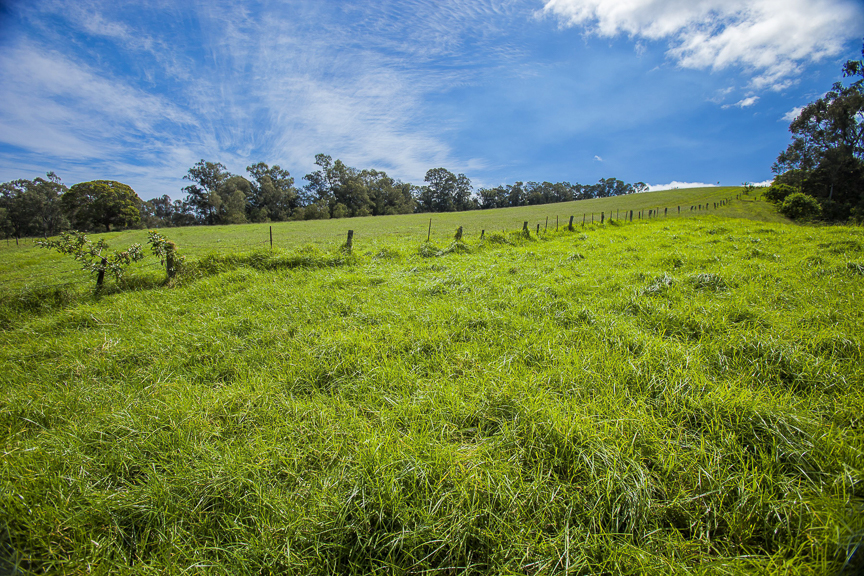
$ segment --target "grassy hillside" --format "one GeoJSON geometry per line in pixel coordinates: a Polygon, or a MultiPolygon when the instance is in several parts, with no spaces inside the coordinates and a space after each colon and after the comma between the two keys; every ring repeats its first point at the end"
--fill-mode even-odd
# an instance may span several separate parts
{"type": "MultiPolygon", "coordinates": [[[[614,213],[622,218],[633,209],[637,220],[640,209],[644,211],[668,208],[670,217],[679,217],[677,207],[681,206],[681,218],[708,213],[773,221],[785,221],[771,206],[744,195],[741,188],[702,188],[664,191],[575,202],[469,212],[357,218],[333,220],[221,226],[206,226],[166,229],[165,234],[180,245],[184,253],[194,259],[212,252],[246,251],[270,246],[270,230],[272,226],[274,246],[291,249],[309,243],[326,249],[344,243],[347,230],[354,229],[357,240],[368,249],[397,242],[420,243],[427,239],[431,219],[431,239],[436,242],[449,241],[458,225],[463,227],[466,238],[478,238],[481,232],[519,230],[527,220],[533,232],[538,224],[547,231],[555,229],[556,217],[560,227],[566,225],[571,215],[580,227],[584,217],[590,223],[593,214],[598,221],[604,211],[607,218],[614,213]],[[732,198],[728,204],[715,209],[714,204],[732,198]],[[742,200],[734,200],[739,194],[742,200]]],[[[0,293],[23,288],[93,282],[66,257],[42,250],[29,238],[23,245],[16,245],[14,240],[0,243],[0,293]]],[[[135,242],[146,242],[146,230],[130,230],[116,233],[91,235],[93,239],[105,238],[113,248],[124,248],[135,242]]],[[[158,266],[152,259],[133,268],[133,275],[148,277],[147,271],[158,266]]],[[[151,278],[160,278],[155,271],[151,278]]]]}
{"type": "Polygon", "coordinates": [[[863,569],[864,506],[864,361],[864,238],[860,228],[814,228],[711,216],[588,226],[527,239],[498,233],[460,243],[409,238],[358,245],[353,255],[312,246],[203,257],[174,284],[71,301],[48,314],[23,306],[0,333],[0,556],[26,572],[162,573],[717,574],[835,574],[863,569]]]}

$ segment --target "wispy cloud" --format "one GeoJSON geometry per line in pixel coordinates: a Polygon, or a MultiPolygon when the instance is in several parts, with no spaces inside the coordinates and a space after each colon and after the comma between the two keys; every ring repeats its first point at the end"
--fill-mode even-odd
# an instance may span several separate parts
{"type": "MultiPolygon", "coordinates": [[[[458,127],[451,120],[436,118],[428,97],[477,81],[478,77],[519,58],[520,48],[507,40],[500,22],[520,11],[527,17],[532,13],[525,3],[506,0],[409,0],[324,6],[303,0],[288,6],[265,3],[254,15],[245,5],[221,0],[180,10],[169,3],[150,1],[148,13],[165,25],[137,26],[129,22],[127,7],[102,0],[83,0],[73,5],[47,1],[30,7],[29,19],[41,26],[44,14],[63,19],[75,29],[77,53],[63,54],[51,47],[70,43],[60,32],[43,25],[44,45],[23,43],[0,55],[1,95],[5,103],[0,115],[0,140],[23,151],[70,160],[113,158],[115,163],[127,162],[125,174],[146,163],[160,171],[186,161],[177,178],[200,157],[221,161],[238,173],[257,160],[299,168],[298,181],[311,166],[315,152],[326,152],[354,166],[381,168],[404,180],[420,181],[430,167],[445,166],[457,172],[485,167],[483,158],[455,158],[449,139],[458,127]],[[116,53],[140,63],[137,77],[124,77],[106,65],[100,54],[88,52],[91,39],[112,44],[116,53]],[[148,83],[161,76],[175,83],[171,100],[149,90],[148,83]],[[186,20],[187,39],[171,27],[176,20],[186,20]],[[204,53],[204,58],[183,60],[183,48],[204,53]]],[[[23,152],[13,162],[27,164],[23,152]]]]}
{"type": "Polygon", "coordinates": [[[804,63],[815,62],[840,54],[846,41],[859,37],[864,24],[864,5],[852,0],[712,0],[688,1],[645,0],[546,0],[543,12],[557,17],[563,25],[581,27],[593,34],[610,37],[622,34],[651,41],[668,40],[671,45],[666,54],[684,68],[720,70],[734,65],[750,71],[752,89],[784,90],[794,82],[804,63]]]}
{"type": "Polygon", "coordinates": [[[594,158],[595,161],[599,162],[603,162],[603,158],[598,155],[595,155],[594,158]]]}
{"type": "Polygon", "coordinates": [[[722,105],[722,108],[727,109],[733,107],[746,108],[750,107],[754,105],[761,99],[757,96],[749,96],[733,104],[722,105]]]}

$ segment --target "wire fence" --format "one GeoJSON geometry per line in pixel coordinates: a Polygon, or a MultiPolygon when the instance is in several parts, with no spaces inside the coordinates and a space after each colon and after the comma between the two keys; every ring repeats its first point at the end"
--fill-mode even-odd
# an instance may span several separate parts
{"type": "MultiPolygon", "coordinates": [[[[611,211],[585,212],[578,215],[571,215],[562,220],[558,215],[554,216],[554,230],[574,230],[578,227],[616,222],[629,222],[673,217],[718,209],[729,204],[732,199],[740,199],[744,192],[733,196],[706,203],[635,209],[616,209],[611,211]]],[[[11,293],[36,289],[43,290],[65,287],[77,287],[84,284],[95,285],[95,275],[92,271],[83,269],[73,262],[60,262],[49,265],[39,265],[37,270],[31,272],[24,266],[15,274],[6,273],[0,281],[0,292],[11,293]]],[[[186,253],[198,253],[235,254],[259,248],[274,248],[273,229],[270,225],[269,236],[262,240],[239,242],[221,239],[203,244],[183,244],[180,249],[186,253]]],[[[532,227],[529,220],[523,222],[521,233],[527,236],[548,233],[550,226],[550,217],[546,216],[532,227]]],[[[157,269],[167,272],[165,262],[158,260],[150,260],[135,265],[132,273],[138,277],[142,271],[152,275],[157,269]]],[[[36,238],[18,239],[18,246],[35,245],[42,239],[36,238]]],[[[430,218],[425,240],[430,241],[432,236],[432,218],[430,218]]],[[[353,240],[353,229],[348,234],[347,246],[350,250],[353,240]]],[[[485,235],[486,229],[480,229],[481,240],[485,235]]],[[[332,236],[344,237],[343,232],[332,236]]],[[[462,225],[458,234],[462,238],[462,225]]]]}

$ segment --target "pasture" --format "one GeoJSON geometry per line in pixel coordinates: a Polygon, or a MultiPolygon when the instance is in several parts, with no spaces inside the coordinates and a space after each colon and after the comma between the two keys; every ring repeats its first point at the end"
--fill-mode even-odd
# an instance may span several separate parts
{"type": "MultiPolygon", "coordinates": [[[[4,247],[0,255],[6,288],[0,335],[0,555],[5,570],[23,573],[201,574],[851,574],[864,568],[864,434],[861,417],[864,412],[864,235],[860,228],[795,226],[775,215],[767,204],[746,197],[719,209],[623,223],[623,219],[565,229],[565,216],[583,214],[584,203],[433,216],[432,243],[425,243],[429,215],[274,224],[275,248],[270,251],[267,225],[163,230],[190,257],[186,271],[169,284],[156,264],[132,273],[127,283],[92,297],[92,282],[38,288],[39,275],[80,271],[44,249],[4,247]],[[357,234],[351,255],[339,249],[349,227],[357,234]],[[559,226],[536,235],[536,224],[558,214],[559,226]],[[453,231],[461,224],[465,241],[453,242],[453,231]],[[530,238],[517,232],[529,220],[530,238]]],[[[680,190],[590,202],[592,212],[673,206],[690,191],[680,190]]],[[[701,204],[735,196],[740,190],[705,189],[701,204]]],[[[107,235],[118,247],[139,239],[133,231],[107,235]]]]}

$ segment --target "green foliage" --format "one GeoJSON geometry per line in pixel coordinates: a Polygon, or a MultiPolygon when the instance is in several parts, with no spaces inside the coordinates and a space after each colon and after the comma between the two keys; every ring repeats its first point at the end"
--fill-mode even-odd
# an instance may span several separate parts
{"type": "Polygon", "coordinates": [[[61,198],[62,204],[72,224],[81,229],[94,229],[98,227],[104,227],[105,231],[111,231],[111,226],[120,227],[131,226],[140,223],[140,209],[142,202],[132,188],[117,181],[98,180],[73,185],[61,198]]]}
{"type": "Polygon", "coordinates": [[[109,252],[109,246],[104,239],[100,239],[95,243],[88,239],[86,235],[77,231],[63,232],[58,239],[39,241],[37,245],[71,256],[81,265],[81,269],[96,274],[108,272],[118,280],[122,277],[127,267],[134,262],[140,261],[145,257],[140,244],[134,244],[125,250],[109,252]]]}
{"type": "Polygon", "coordinates": [[[818,218],[822,210],[820,204],[817,199],[799,192],[795,192],[787,196],[783,201],[779,209],[780,212],[789,218],[795,220],[812,220],[818,218]]]}
{"type": "Polygon", "coordinates": [[[218,209],[222,202],[219,192],[219,188],[231,175],[221,163],[208,162],[202,159],[191,168],[183,178],[193,183],[183,188],[187,195],[187,202],[202,220],[209,224],[215,224],[218,220],[218,209]]]}
{"type": "Polygon", "coordinates": [[[775,183],[766,190],[763,195],[765,199],[775,204],[782,204],[783,202],[790,194],[795,193],[795,189],[791,185],[780,183],[775,183]]]}
{"type": "Polygon", "coordinates": [[[252,193],[248,200],[249,204],[248,209],[251,220],[256,222],[271,221],[285,221],[299,205],[299,198],[298,193],[294,186],[294,179],[287,170],[282,169],[279,165],[269,166],[265,163],[261,162],[247,167],[247,172],[253,177],[252,193]]]}
{"type": "Polygon", "coordinates": [[[347,218],[350,214],[348,207],[341,203],[337,203],[334,207],[332,211],[332,218],[347,218]]]}
{"type": "Polygon", "coordinates": [[[181,269],[185,261],[185,256],[181,255],[175,243],[168,240],[158,232],[152,230],[148,232],[148,242],[154,255],[160,259],[162,264],[166,266],[167,275],[170,278],[174,277],[181,269]]]}
{"type": "Polygon", "coordinates": [[[792,173],[785,181],[794,185],[798,191],[820,199],[823,215],[830,219],[846,220],[856,206],[864,201],[864,60],[850,61],[843,68],[844,76],[860,78],[846,86],[838,82],[822,97],[807,105],[790,125],[790,131],[793,135],[792,142],[779,156],[773,167],[773,171],[780,176],[792,173]]]}
{"type": "Polygon", "coordinates": [[[47,236],[56,234],[68,225],[68,219],[61,204],[61,196],[68,190],[53,172],[48,172],[47,179],[37,178],[32,181],[22,179],[0,184],[0,229],[6,237],[13,236],[17,238],[25,236],[47,236]]]}
{"type": "Polygon", "coordinates": [[[437,168],[428,170],[425,177],[427,184],[422,190],[418,199],[420,211],[435,212],[464,211],[477,207],[476,203],[471,201],[472,187],[469,179],[463,174],[456,175],[444,168],[437,168]]]}

